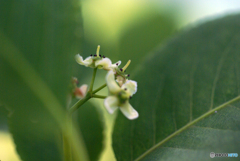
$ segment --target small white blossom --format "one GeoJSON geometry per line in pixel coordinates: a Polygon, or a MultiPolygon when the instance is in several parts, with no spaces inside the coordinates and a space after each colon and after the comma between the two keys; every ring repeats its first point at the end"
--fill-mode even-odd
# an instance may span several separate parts
{"type": "Polygon", "coordinates": [[[83,61],[83,57],[79,54],[76,55],[75,58],[78,64],[83,65],[87,67],[96,68],[96,67],[100,69],[109,70],[107,71],[111,70],[116,71],[117,66],[121,64],[121,61],[116,62],[118,63],[112,64],[112,61],[108,58],[104,56],[102,58],[100,54],[99,56],[100,45],[99,44],[95,55],[92,56],[92,55],[88,57],[84,60],[83,61]]]}
{"type": "Polygon", "coordinates": [[[137,89],[137,82],[130,80],[126,80],[124,84],[120,87],[115,80],[114,70],[113,72],[112,70],[108,72],[106,78],[107,85],[110,93],[110,96],[109,96],[105,99],[104,104],[108,112],[111,114],[119,107],[123,114],[130,120],[135,119],[139,116],[137,111],[131,106],[129,102],[129,98],[134,94],[136,93],[137,89]]]}

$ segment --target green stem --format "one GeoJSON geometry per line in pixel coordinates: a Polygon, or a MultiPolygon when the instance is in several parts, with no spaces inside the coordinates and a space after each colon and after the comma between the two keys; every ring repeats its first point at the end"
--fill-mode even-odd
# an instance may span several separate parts
{"type": "Polygon", "coordinates": [[[97,68],[94,68],[93,74],[90,86],[89,91],[91,92],[93,88],[95,78],[97,70],[97,68]]]}
{"type": "Polygon", "coordinates": [[[72,106],[69,110],[69,113],[71,116],[74,111],[75,111],[82,105],[91,98],[91,95],[89,91],[86,96],[84,98],[80,100],[72,106]]]}
{"type": "MultiPolygon", "coordinates": [[[[70,143],[68,138],[73,136],[66,136],[63,132],[62,136],[63,142],[64,159],[64,161],[72,161],[72,154],[71,143],[70,143]]],[[[72,119],[71,117],[68,117],[68,113],[67,112],[66,121],[67,123],[67,119],[71,119],[69,121],[71,125],[71,127],[69,127],[71,130],[69,133],[71,135],[72,135],[72,119]]]]}
{"type": "Polygon", "coordinates": [[[107,86],[106,83],[104,84],[97,89],[92,92],[92,94],[94,94],[101,90],[102,89],[107,86]]]}
{"type": "Polygon", "coordinates": [[[93,94],[92,97],[95,98],[99,98],[104,99],[108,96],[105,96],[93,94]]]}

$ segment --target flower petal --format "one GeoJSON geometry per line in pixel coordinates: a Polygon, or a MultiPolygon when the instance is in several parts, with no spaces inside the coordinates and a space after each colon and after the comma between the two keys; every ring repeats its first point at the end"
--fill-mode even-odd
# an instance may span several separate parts
{"type": "Polygon", "coordinates": [[[106,76],[106,80],[109,91],[113,94],[116,94],[121,91],[121,89],[118,85],[115,80],[114,72],[113,71],[109,71],[106,76]]]}
{"type": "Polygon", "coordinates": [[[84,97],[86,95],[88,86],[87,84],[83,84],[80,88],[81,92],[82,91],[84,97]]]}
{"type": "Polygon", "coordinates": [[[87,93],[87,89],[88,85],[87,84],[83,84],[80,88],[76,88],[74,92],[74,94],[76,97],[76,98],[80,99],[84,97],[85,97],[86,93],[87,93]]]}
{"type": "Polygon", "coordinates": [[[118,83],[120,87],[124,84],[125,80],[126,79],[121,76],[119,74],[116,79],[116,80],[118,83]]]}
{"type": "Polygon", "coordinates": [[[110,65],[109,68],[109,70],[112,70],[115,74],[116,72],[116,70],[121,63],[121,61],[119,61],[115,63],[110,65]]]}
{"type": "Polygon", "coordinates": [[[121,89],[122,88],[123,89],[127,89],[126,92],[128,92],[131,96],[137,92],[137,82],[136,81],[128,80],[122,85],[121,89]]]}
{"type": "Polygon", "coordinates": [[[122,112],[128,119],[132,120],[138,118],[139,115],[137,111],[130,105],[128,101],[127,102],[121,105],[120,104],[120,109],[122,112]]]}
{"type": "Polygon", "coordinates": [[[109,68],[112,64],[111,60],[108,58],[104,58],[100,60],[98,60],[95,62],[95,66],[100,66],[98,67],[108,70],[106,69],[110,69],[109,68]]]}
{"type": "Polygon", "coordinates": [[[113,65],[119,66],[121,63],[120,59],[119,61],[113,64],[113,65]],[[118,64],[119,65],[117,65],[117,64],[118,64]]]}
{"type": "Polygon", "coordinates": [[[86,58],[83,62],[86,67],[87,65],[87,67],[92,65],[93,64],[93,60],[91,56],[90,56],[86,58]]]}
{"type": "Polygon", "coordinates": [[[87,57],[84,61],[81,55],[80,57],[80,54],[77,54],[75,57],[75,58],[78,64],[79,62],[80,65],[84,65],[88,67],[88,66],[92,65],[93,62],[92,57],[87,57]]]}
{"type": "Polygon", "coordinates": [[[118,106],[118,98],[114,96],[108,96],[104,101],[104,105],[109,113],[111,114],[118,108],[117,104],[118,106]]]}
{"type": "Polygon", "coordinates": [[[78,63],[82,65],[84,65],[82,56],[79,55],[81,54],[77,54],[75,57],[75,59],[77,62],[78,63]]]}

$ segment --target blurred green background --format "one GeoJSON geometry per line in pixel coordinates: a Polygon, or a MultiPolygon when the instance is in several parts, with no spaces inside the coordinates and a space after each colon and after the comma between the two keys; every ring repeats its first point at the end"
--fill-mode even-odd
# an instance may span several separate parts
{"type": "MultiPolygon", "coordinates": [[[[101,45],[100,53],[112,59],[113,63],[119,60],[122,60],[123,66],[129,59],[133,60],[127,71],[131,76],[131,72],[138,69],[138,64],[140,64],[146,55],[151,53],[152,50],[160,45],[170,37],[178,32],[186,26],[190,27],[204,21],[233,12],[239,11],[240,7],[240,2],[236,0],[221,0],[217,1],[197,0],[193,1],[189,0],[184,0],[180,1],[176,0],[164,1],[156,1],[152,0],[148,1],[122,0],[117,1],[107,0],[84,0],[81,2],[84,28],[84,38],[81,55],[85,57],[95,53],[97,45],[101,45]]],[[[15,146],[10,135],[9,135],[6,123],[6,115],[7,111],[0,105],[1,110],[0,117],[0,125],[1,129],[0,136],[0,160],[7,161],[18,161],[19,159],[15,151],[15,146]]],[[[111,134],[114,121],[115,115],[109,115],[103,107],[102,113],[106,121],[105,133],[107,138],[105,141],[106,147],[101,156],[101,161],[110,161],[114,160],[114,155],[111,146],[111,134]]],[[[80,84],[83,83],[89,82],[91,74],[90,70],[86,68],[82,67],[79,73],[79,66],[76,62],[73,69],[74,76],[78,77],[80,84]],[[87,72],[90,73],[89,75],[85,75],[82,79],[82,74],[87,72]]],[[[97,78],[96,87],[102,84],[104,80],[104,72],[99,72],[97,78]]],[[[102,100],[94,100],[90,101],[93,105],[102,104],[102,100]]],[[[105,89],[102,93],[106,93],[105,89]]]]}

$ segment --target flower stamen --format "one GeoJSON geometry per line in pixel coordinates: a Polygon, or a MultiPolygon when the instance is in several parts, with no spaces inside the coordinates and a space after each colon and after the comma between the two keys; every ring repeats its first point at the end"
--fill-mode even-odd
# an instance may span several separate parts
{"type": "Polygon", "coordinates": [[[99,57],[100,45],[98,45],[96,52],[96,56],[99,57]]]}
{"type": "Polygon", "coordinates": [[[122,71],[124,71],[124,73],[129,65],[130,65],[131,61],[132,60],[128,60],[127,64],[121,69],[123,70],[119,69],[122,71]]]}

